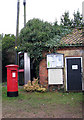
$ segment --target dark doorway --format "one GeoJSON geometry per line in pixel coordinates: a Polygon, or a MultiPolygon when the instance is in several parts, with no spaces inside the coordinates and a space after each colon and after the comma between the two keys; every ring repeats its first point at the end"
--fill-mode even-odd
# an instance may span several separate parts
{"type": "Polygon", "coordinates": [[[37,66],[36,62],[33,62],[31,58],[31,81],[33,81],[35,77],[35,80],[38,76],[37,75],[37,69],[36,71],[37,66]]]}
{"type": "Polygon", "coordinates": [[[68,58],[67,61],[67,90],[71,91],[69,90],[78,91],[82,90],[82,83],[81,70],[81,58],[68,58]]]}

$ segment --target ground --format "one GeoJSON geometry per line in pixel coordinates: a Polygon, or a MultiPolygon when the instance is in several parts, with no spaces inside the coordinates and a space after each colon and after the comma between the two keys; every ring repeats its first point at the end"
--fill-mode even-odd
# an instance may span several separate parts
{"type": "Polygon", "coordinates": [[[5,118],[82,118],[82,111],[83,113],[82,106],[82,93],[69,93],[57,92],[53,92],[41,93],[37,92],[29,93],[23,90],[23,88],[19,88],[19,96],[17,97],[7,97],[7,88],[4,86],[2,90],[2,117],[5,118]]]}

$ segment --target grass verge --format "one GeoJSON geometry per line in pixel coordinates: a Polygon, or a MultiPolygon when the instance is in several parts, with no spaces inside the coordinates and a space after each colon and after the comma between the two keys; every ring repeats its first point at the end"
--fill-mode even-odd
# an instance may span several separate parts
{"type": "Polygon", "coordinates": [[[65,117],[72,118],[77,118],[82,117],[82,104],[81,106],[82,100],[82,93],[70,93],[54,92],[44,92],[46,93],[32,92],[32,93],[24,91],[24,89],[20,87],[19,86],[18,93],[19,91],[19,96],[17,97],[7,97],[7,88],[8,87],[4,86],[2,88],[2,107],[3,117],[10,118],[15,118],[19,117],[19,118],[23,117],[30,118],[48,118],[67,118],[65,117]]]}
{"type": "Polygon", "coordinates": [[[81,91],[80,93],[69,93],[55,92],[45,92],[47,93],[32,92],[32,93],[24,91],[24,90],[25,89],[21,88],[18,89],[19,95],[18,97],[7,97],[7,87],[2,87],[2,97],[3,101],[7,101],[6,100],[10,102],[21,100],[28,100],[28,103],[35,106],[38,104],[48,104],[46,105],[54,103],[53,104],[55,103],[58,104],[68,104],[72,106],[76,106],[75,105],[82,102],[82,95],[81,91]]]}

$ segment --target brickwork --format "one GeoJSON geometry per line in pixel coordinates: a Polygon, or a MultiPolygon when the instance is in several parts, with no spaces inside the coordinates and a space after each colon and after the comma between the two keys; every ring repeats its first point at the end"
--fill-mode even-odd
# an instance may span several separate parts
{"type": "Polygon", "coordinates": [[[39,72],[40,80],[40,84],[47,88],[48,88],[48,72],[47,68],[46,59],[43,59],[40,63],[39,68],[39,72]]]}

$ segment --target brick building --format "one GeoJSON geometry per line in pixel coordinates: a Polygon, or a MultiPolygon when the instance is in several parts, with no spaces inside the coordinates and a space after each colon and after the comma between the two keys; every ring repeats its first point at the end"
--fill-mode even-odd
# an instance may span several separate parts
{"type": "MultiPolygon", "coordinates": [[[[62,85],[60,84],[53,85],[58,87],[55,89],[58,89],[64,88],[65,91],[72,90],[84,90],[84,38],[83,33],[81,28],[81,30],[77,29],[73,29],[72,33],[67,35],[67,36],[62,38],[61,42],[66,44],[65,45],[64,47],[59,47],[56,52],[56,53],[60,53],[64,55],[63,60],[64,58],[64,66],[62,70],[63,70],[63,75],[62,73],[63,79],[63,83],[62,85]]],[[[39,68],[40,84],[48,88],[50,86],[52,86],[48,84],[49,79],[49,75],[47,67],[47,54],[48,54],[50,53],[44,52],[43,55],[44,56],[46,57],[40,62],[39,68]]]]}

